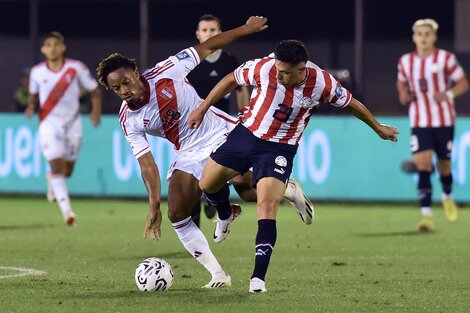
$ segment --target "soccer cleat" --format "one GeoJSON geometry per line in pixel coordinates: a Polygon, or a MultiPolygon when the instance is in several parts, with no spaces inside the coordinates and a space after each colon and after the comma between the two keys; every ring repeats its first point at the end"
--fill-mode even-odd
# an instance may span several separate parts
{"type": "Polygon", "coordinates": [[[70,226],[73,226],[75,221],[76,216],[75,215],[72,211],[71,213],[69,213],[65,219],[66,224],[70,226]]]}
{"type": "Polygon", "coordinates": [[[222,242],[228,235],[230,232],[230,225],[241,213],[241,207],[237,204],[233,204],[231,205],[232,209],[232,213],[231,215],[228,219],[224,220],[221,220],[217,217],[216,224],[216,228],[215,228],[213,237],[215,242],[218,243],[222,242]]]}
{"type": "Polygon", "coordinates": [[[312,202],[307,198],[302,189],[299,183],[294,179],[289,179],[286,187],[292,189],[292,193],[290,192],[288,194],[293,194],[293,198],[285,197],[291,204],[296,210],[298,214],[304,223],[308,225],[311,224],[314,217],[314,208],[312,202]]]}
{"type": "Polygon", "coordinates": [[[255,277],[250,280],[250,284],[249,291],[251,293],[262,293],[267,292],[267,289],[265,287],[265,281],[262,280],[256,277],[255,277]]]}
{"type": "Polygon", "coordinates": [[[428,216],[424,216],[418,224],[418,227],[419,231],[423,232],[427,232],[432,231],[434,227],[433,224],[432,217],[428,216]]]}
{"type": "Polygon", "coordinates": [[[453,199],[449,196],[444,196],[443,194],[442,199],[442,203],[444,210],[444,212],[448,221],[453,222],[457,220],[458,218],[458,208],[453,199]]]}
{"type": "Polygon", "coordinates": [[[211,280],[208,284],[204,285],[203,288],[207,288],[211,289],[222,288],[227,286],[231,286],[231,277],[226,273],[224,271],[213,276],[211,280]]]}

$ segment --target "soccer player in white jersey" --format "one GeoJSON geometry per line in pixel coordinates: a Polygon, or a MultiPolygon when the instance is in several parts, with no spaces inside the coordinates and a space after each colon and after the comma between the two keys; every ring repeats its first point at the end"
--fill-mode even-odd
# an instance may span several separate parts
{"type": "Polygon", "coordinates": [[[450,221],[455,221],[458,217],[457,207],[451,196],[452,186],[451,159],[451,153],[454,134],[454,126],[456,115],[454,103],[454,98],[461,96],[469,89],[468,81],[463,70],[453,53],[436,47],[438,24],[434,19],[421,19],[416,21],[412,27],[413,34],[412,39],[416,46],[415,51],[403,55],[398,61],[398,77],[396,85],[401,104],[409,106],[409,116],[412,133],[411,138],[411,150],[413,154],[413,160],[418,170],[418,195],[421,208],[422,218],[418,225],[420,231],[429,231],[433,229],[431,206],[432,189],[430,176],[433,168],[432,159],[434,151],[437,156],[437,168],[439,172],[443,191],[441,197],[446,217],[450,221]]]}
{"type": "MultiPolygon", "coordinates": [[[[168,172],[169,187],[168,194],[168,216],[180,240],[189,253],[211,273],[212,278],[205,288],[218,288],[231,285],[231,278],[224,271],[213,254],[204,235],[191,219],[191,212],[201,193],[198,184],[205,163],[211,151],[224,140],[226,135],[237,121],[216,108],[208,114],[207,121],[196,131],[189,128],[187,121],[190,112],[200,104],[202,100],[186,78],[187,74],[211,53],[240,38],[266,29],[267,19],[262,17],[250,17],[245,25],[217,35],[202,43],[184,50],[157,64],[140,75],[134,61],[117,54],[113,54],[101,62],[97,70],[100,83],[111,89],[123,100],[119,115],[119,119],[124,133],[139,163],[143,180],[148,192],[149,200],[149,211],[144,232],[144,239],[149,235],[154,240],[160,238],[161,213],[160,206],[160,175],[146,139],[146,134],[166,138],[175,146],[175,160],[168,172]]],[[[219,216],[224,215],[222,219],[233,220],[239,212],[239,207],[231,207],[227,191],[217,194],[217,200],[212,203],[217,209],[219,216]]],[[[228,228],[216,227],[215,239],[223,240],[228,232],[228,228]]]]}
{"type": "MultiPolygon", "coordinates": [[[[82,126],[79,111],[79,101],[81,89],[91,93],[92,109],[90,115],[90,120],[95,127],[99,125],[101,112],[101,93],[97,82],[91,75],[89,70],[82,62],[64,57],[66,48],[63,36],[57,32],[49,32],[44,38],[41,50],[46,60],[32,67],[30,75],[28,106],[24,113],[29,119],[33,115],[36,106],[39,102],[39,139],[42,152],[50,166],[51,170],[47,177],[49,187],[58,203],[65,221],[69,225],[74,225],[75,215],[72,209],[66,183],[66,178],[71,176],[80,147],[82,135],[82,126]]],[[[47,195],[50,201],[50,194],[47,195]]]]}
{"type": "Polygon", "coordinates": [[[299,140],[312,114],[320,103],[329,103],[340,108],[347,108],[358,118],[362,120],[368,125],[383,139],[396,141],[397,128],[378,123],[365,106],[351,96],[350,92],[341,86],[333,76],[308,60],[308,54],[302,42],[295,40],[287,40],[280,43],[273,54],[263,58],[249,61],[243,64],[219,82],[200,106],[190,115],[189,122],[191,127],[198,128],[207,117],[207,113],[212,104],[239,85],[250,85],[254,87],[249,110],[244,115],[242,123],[238,124],[225,141],[210,157],[206,164],[199,186],[210,195],[220,189],[227,180],[238,174],[247,172],[253,166],[253,176],[257,189],[257,205],[258,227],[255,250],[255,266],[250,282],[249,291],[253,293],[266,292],[265,277],[276,240],[277,235],[276,224],[276,214],[290,175],[299,140]]]}

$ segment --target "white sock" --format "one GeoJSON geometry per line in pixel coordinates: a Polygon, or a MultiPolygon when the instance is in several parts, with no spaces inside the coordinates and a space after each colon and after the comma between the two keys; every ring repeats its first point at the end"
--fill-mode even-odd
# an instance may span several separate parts
{"type": "Polygon", "coordinates": [[[185,219],[176,223],[172,223],[173,228],[174,228],[177,235],[184,246],[190,254],[210,272],[213,277],[223,271],[223,270],[215,257],[211,251],[207,241],[204,235],[198,227],[194,223],[190,217],[185,219]]]}
{"type": "Polygon", "coordinates": [[[426,217],[432,217],[432,212],[430,207],[422,207],[421,210],[422,215],[426,217]]]}
{"type": "Polygon", "coordinates": [[[286,185],[285,193],[284,194],[284,198],[290,201],[294,201],[295,193],[295,191],[294,184],[292,184],[288,182],[286,185]]]}
{"type": "Polygon", "coordinates": [[[47,178],[51,186],[58,204],[65,219],[72,211],[67,187],[64,175],[58,175],[52,174],[47,178]]]}

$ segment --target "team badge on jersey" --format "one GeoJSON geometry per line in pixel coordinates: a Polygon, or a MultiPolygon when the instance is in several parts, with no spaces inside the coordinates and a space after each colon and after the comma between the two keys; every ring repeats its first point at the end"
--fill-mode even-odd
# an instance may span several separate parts
{"type": "Polygon", "coordinates": [[[161,90],[161,96],[167,100],[169,100],[173,98],[173,96],[172,92],[169,88],[165,87],[161,90]]]}
{"type": "Polygon", "coordinates": [[[305,96],[303,98],[302,96],[301,103],[303,107],[313,108],[312,107],[314,106],[314,102],[312,98],[305,96]]]}
{"type": "Polygon", "coordinates": [[[287,165],[287,159],[283,156],[277,156],[275,160],[276,165],[280,166],[281,167],[286,167],[287,165]]]}
{"type": "Polygon", "coordinates": [[[179,52],[176,56],[179,60],[183,60],[184,59],[189,58],[189,54],[185,51],[183,51],[179,52]]]}

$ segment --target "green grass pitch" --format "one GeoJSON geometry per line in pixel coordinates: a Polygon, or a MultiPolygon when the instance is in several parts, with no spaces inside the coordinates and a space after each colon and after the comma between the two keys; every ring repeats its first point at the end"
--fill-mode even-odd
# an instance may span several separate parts
{"type": "Polygon", "coordinates": [[[142,239],[147,207],[146,201],[82,199],[72,199],[78,226],[70,229],[62,222],[58,207],[41,198],[4,198],[0,199],[0,268],[0,312],[199,312],[470,312],[470,212],[462,209],[457,223],[447,223],[440,208],[436,205],[434,211],[436,231],[422,234],[415,231],[420,212],[413,205],[381,204],[336,204],[320,203],[316,205],[316,220],[309,226],[303,224],[289,205],[281,206],[278,221],[278,238],[267,277],[268,294],[248,294],[248,282],[253,266],[256,222],[254,205],[243,204],[243,213],[232,226],[232,233],[222,244],[215,244],[212,240],[213,222],[202,216],[202,229],[208,239],[214,253],[224,268],[232,277],[232,287],[220,290],[205,290],[200,287],[210,280],[210,275],[187,253],[178,240],[166,216],[166,204],[161,205],[164,215],[161,242],[142,239]],[[163,257],[172,265],[176,277],[172,289],[163,293],[145,293],[138,291],[134,281],[134,271],[140,261],[151,256],[163,257]],[[46,271],[44,276],[5,277],[17,273],[4,267],[18,267],[46,271]]]}

